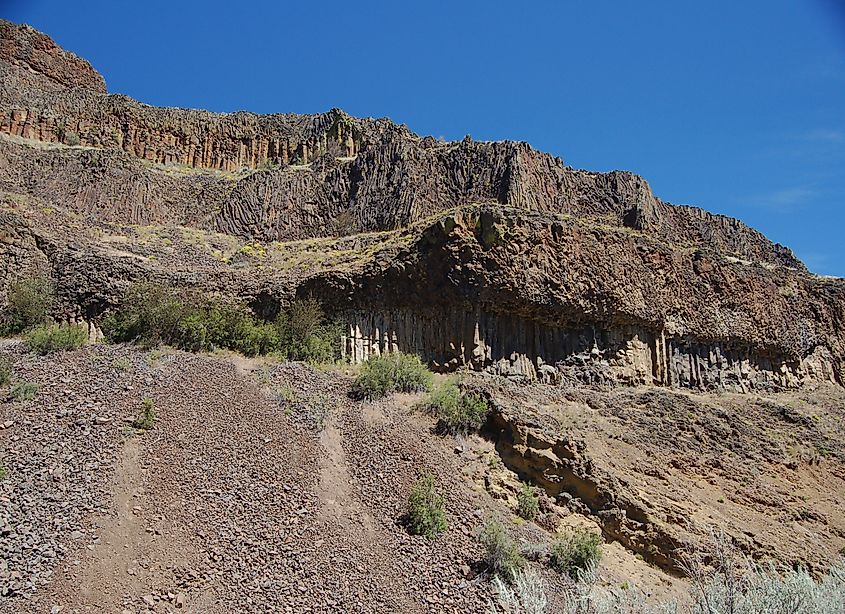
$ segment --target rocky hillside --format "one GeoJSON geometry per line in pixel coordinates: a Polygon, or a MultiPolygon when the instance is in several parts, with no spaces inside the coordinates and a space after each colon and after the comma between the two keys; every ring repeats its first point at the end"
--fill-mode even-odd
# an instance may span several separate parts
{"type": "MultiPolygon", "coordinates": [[[[642,178],[626,172],[599,173],[574,169],[523,142],[436,141],[385,119],[356,119],[337,109],[316,115],[229,113],[152,107],[112,92],[92,66],[28,26],[0,21],[0,304],[17,280],[45,276],[56,290],[52,319],[86,325],[93,341],[101,340],[103,323],[139,280],[246,303],[257,319],[271,321],[298,299],[314,297],[343,330],[338,341],[344,365],[322,370],[302,364],[101,344],[44,358],[19,341],[3,341],[0,359],[11,361],[10,382],[35,384],[37,395],[12,394],[0,411],[0,555],[0,612],[95,611],[483,612],[495,596],[475,533],[487,517],[500,517],[538,557],[560,528],[587,526],[603,538],[602,587],[637,585],[650,600],[685,594],[689,585],[677,552],[692,548],[717,527],[746,555],[824,573],[845,546],[845,451],[842,447],[845,370],[845,280],[816,277],[788,250],[735,219],[661,201],[642,178]],[[352,396],[353,371],[371,357],[399,352],[418,354],[441,379],[453,372],[492,409],[479,433],[443,437],[435,419],[414,409],[420,398],[403,395],[368,403],[352,396]],[[449,531],[437,542],[409,536],[403,516],[409,491],[420,469],[430,470],[445,493],[449,531]],[[540,488],[540,515],[529,523],[514,515],[523,481],[540,488]],[[142,435],[127,427],[146,398],[157,407],[156,427],[142,435]]],[[[542,568],[555,608],[572,584],[542,568]]]]}
{"type": "MultiPolygon", "coordinates": [[[[500,373],[556,379],[557,366],[595,347],[610,378],[627,382],[745,390],[762,386],[794,387],[806,380],[843,381],[843,283],[812,277],[788,249],[772,243],[737,220],[659,201],[642,178],[621,171],[605,174],[569,169],[561,160],[515,142],[440,142],[384,120],[355,119],[338,110],[313,116],[232,114],[150,107],[104,91],[103,81],[88,64],[28,27],[3,22],[0,93],[0,187],[5,191],[5,249],[9,272],[40,265],[61,279],[85,277],[85,290],[75,281],[65,289],[65,316],[94,322],[117,300],[122,280],[180,272],[183,282],[225,289],[248,299],[282,304],[296,293],[317,292],[350,326],[350,352],[354,360],[393,347],[421,352],[444,369],[466,364],[500,373]],[[360,253],[355,265],[338,270],[324,257],[312,266],[297,267],[296,280],[275,263],[201,262],[215,236],[241,247],[257,240],[279,254],[296,253],[305,240],[325,239],[311,247],[332,253],[370,241],[364,233],[385,233],[376,254],[360,253]],[[128,238],[139,225],[156,234],[175,227],[197,232],[192,249],[174,250],[166,268],[143,253],[119,262],[103,234],[128,238]]],[[[130,237],[121,243],[126,252],[147,250],[130,237]]]]}

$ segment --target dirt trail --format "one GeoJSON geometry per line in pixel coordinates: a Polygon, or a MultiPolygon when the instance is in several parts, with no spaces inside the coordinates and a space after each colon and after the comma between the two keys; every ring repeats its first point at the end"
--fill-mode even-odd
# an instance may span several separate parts
{"type": "Polygon", "coordinates": [[[320,520],[327,520],[341,521],[362,513],[361,506],[353,496],[350,487],[350,478],[342,446],[341,434],[334,425],[330,424],[319,436],[320,443],[325,453],[320,458],[320,480],[317,492],[320,504],[319,516],[320,520]]]}
{"type": "Polygon", "coordinates": [[[125,442],[115,476],[113,511],[114,515],[106,518],[100,529],[99,541],[81,565],[78,581],[72,584],[78,588],[80,600],[91,605],[106,608],[122,602],[124,594],[139,596],[143,586],[138,574],[139,562],[147,545],[142,523],[138,515],[142,508],[143,501],[139,443],[136,437],[130,437],[125,442]]]}

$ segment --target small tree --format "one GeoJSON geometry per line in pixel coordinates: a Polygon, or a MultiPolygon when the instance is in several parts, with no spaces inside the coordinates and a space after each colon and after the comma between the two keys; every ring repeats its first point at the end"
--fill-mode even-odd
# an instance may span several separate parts
{"type": "Polygon", "coordinates": [[[288,327],[294,344],[305,344],[307,339],[318,332],[325,319],[325,315],[320,302],[310,296],[308,299],[300,299],[293,301],[289,310],[288,321],[288,327]]]}
{"type": "Polygon", "coordinates": [[[432,539],[447,530],[447,525],[444,498],[435,491],[435,477],[430,472],[424,472],[413,486],[409,499],[409,529],[412,534],[425,536],[432,539]]]}

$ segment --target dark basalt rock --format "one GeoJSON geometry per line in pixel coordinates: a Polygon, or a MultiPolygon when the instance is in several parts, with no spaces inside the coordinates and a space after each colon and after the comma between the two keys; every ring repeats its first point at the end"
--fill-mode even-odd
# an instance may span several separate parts
{"type": "Polygon", "coordinates": [[[26,27],[0,21],[0,188],[4,193],[0,222],[3,283],[37,269],[52,271],[63,293],[62,317],[96,320],[132,280],[153,279],[241,296],[268,314],[298,293],[316,295],[349,325],[345,350],[352,360],[395,349],[418,352],[443,371],[462,366],[554,382],[573,373],[588,380],[740,390],[794,387],[809,381],[845,381],[845,284],[812,276],[790,251],[734,219],[660,201],[641,177],[625,172],[597,173],[570,168],[557,158],[518,142],[441,142],[385,120],[352,118],[338,109],[315,115],[216,114],[203,111],[149,107],[120,95],[107,95],[102,78],[84,61],[58,48],[49,38],[26,27]],[[170,234],[172,246],[152,245],[144,236],[170,234]]]}

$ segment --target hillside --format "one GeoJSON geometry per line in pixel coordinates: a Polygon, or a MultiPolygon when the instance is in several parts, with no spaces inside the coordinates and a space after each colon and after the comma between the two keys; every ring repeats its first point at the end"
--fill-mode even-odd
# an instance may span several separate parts
{"type": "MultiPolygon", "coordinates": [[[[562,529],[584,527],[602,537],[598,585],[655,601],[686,597],[691,581],[681,553],[700,547],[716,529],[742,554],[823,575],[845,550],[845,280],[816,277],[789,251],[738,220],[659,200],[644,179],[627,172],[591,173],[519,142],[438,141],[385,119],[355,118],[337,109],[316,115],[231,113],[153,107],[109,91],[94,67],[28,26],[0,21],[0,303],[10,303],[20,280],[47,278],[55,295],[50,320],[85,327],[90,345],[39,357],[19,338],[3,341],[0,357],[11,363],[10,382],[36,384],[32,399],[11,393],[0,409],[0,553],[0,612],[190,611],[485,612],[495,594],[476,533],[488,518],[501,518],[520,542],[544,552],[562,529]],[[329,366],[216,351],[191,352],[103,342],[104,330],[139,282],[249,307],[250,316],[269,327],[301,301],[315,299],[336,328],[337,363],[329,366]],[[395,394],[374,402],[356,396],[354,381],[369,358],[400,353],[419,355],[441,384],[458,377],[462,395],[480,398],[490,410],[479,430],[449,435],[421,407],[425,394],[395,394]],[[407,497],[421,471],[431,471],[444,495],[449,530],[436,541],[407,534],[407,497]],[[515,514],[523,481],[538,489],[540,514],[529,522],[515,514]],[[157,410],[154,429],[130,428],[146,399],[157,410]]],[[[537,558],[552,606],[561,608],[570,585],[537,558]]]]}

